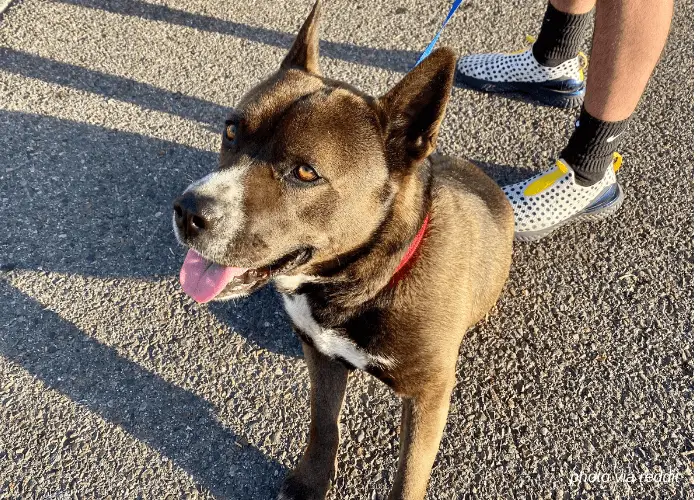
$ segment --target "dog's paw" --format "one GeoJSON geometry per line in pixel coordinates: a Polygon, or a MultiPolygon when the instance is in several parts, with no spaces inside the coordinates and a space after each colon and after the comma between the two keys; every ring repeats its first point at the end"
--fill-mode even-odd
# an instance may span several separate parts
{"type": "Polygon", "coordinates": [[[300,478],[290,474],[285,480],[277,496],[277,500],[324,500],[327,492],[330,486],[330,482],[325,486],[316,486],[307,484],[300,478]]]}

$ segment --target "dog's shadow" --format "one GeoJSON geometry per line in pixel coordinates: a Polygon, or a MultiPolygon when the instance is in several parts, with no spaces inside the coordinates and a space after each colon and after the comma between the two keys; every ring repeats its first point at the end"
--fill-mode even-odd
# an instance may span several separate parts
{"type": "Polygon", "coordinates": [[[287,315],[284,309],[279,295],[272,285],[268,285],[251,296],[234,300],[229,302],[215,302],[208,305],[209,309],[221,322],[230,326],[239,334],[246,338],[249,342],[261,348],[271,352],[289,357],[299,358],[303,356],[301,344],[293,332],[287,315]]]}
{"type": "Polygon", "coordinates": [[[508,165],[499,164],[482,160],[472,159],[469,160],[482,170],[500,186],[504,186],[522,181],[537,173],[534,169],[522,167],[516,167],[508,165]]]}

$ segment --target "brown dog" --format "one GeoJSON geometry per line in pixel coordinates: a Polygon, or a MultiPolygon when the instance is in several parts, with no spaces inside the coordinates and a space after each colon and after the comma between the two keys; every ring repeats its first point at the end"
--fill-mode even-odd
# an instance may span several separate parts
{"type": "Polygon", "coordinates": [[[335,472],[340,435],[338,425],[349,369],[363,369],[391,386],[403,399],[399,465],[390,498],[417,499],[424,496],[447,416],[459,346],[467,329],[481,319],[496,302],[509,270],[513,237],[513,217],[510,205],[497,185],[471,163],[452,158],[431,156],[452,87],[456,56],[449,49],[438,49],[379,100],[348,85],[320,76],[318,38],[319,7],[317,2],[279,70],[244,96],[226,123],[218,171],[192,184],[174,203],[174,226],[179,240],[190,248],[181,272],[182,287],[200,303],[249,294],[271,280],[275,282],[302,343],[311,379],[311,433],[306,452],[282,486],[279,498],[324,499],[335,472]]]}

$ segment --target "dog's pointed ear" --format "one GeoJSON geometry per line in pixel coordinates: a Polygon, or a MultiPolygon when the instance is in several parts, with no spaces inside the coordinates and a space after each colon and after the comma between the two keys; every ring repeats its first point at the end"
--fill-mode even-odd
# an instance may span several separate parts
{"type": "Polygon", "coordinates": [[[391,157],[405,165],[412,165],[426,158],[435,148],[440,125],[445,113],[451,90],[457,57],[451,49],[439,48],[412,70],[393,88],[378,100],[387,117],[387,149],[391,157]]]}
{"type": "Polygon", "coordinates": [[[319,64],[319,40],[318,31],[321,7],[321,0],[317,0],[311,12],[302,26],[290,50],[280,66],[284,69],[297,68],[313,74],[320,75],[319,64]]]}

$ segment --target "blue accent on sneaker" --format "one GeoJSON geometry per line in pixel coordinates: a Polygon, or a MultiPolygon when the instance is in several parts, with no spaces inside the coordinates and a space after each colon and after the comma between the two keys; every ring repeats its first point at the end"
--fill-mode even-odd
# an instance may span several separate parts
{"type": "Polygon", "coordinates": [[[578,215],[579,217],[591,220],[604,217],[611,214],[613,212],[620,206],[625,196],[619,183],[615,183],[605,190],[578,215]]]}
{"type": "Polygon", "coordinates": [[[533,231],[523,231],[515,233],[515,240],[519,241],[532,242],[537,241],[547,236],[556,229],[574,222],[585,221],[597,221],[605,218],[616,212],[622,205],[624,198],[624,194],[620,184],[616,182],[607,188],[582,211],[565,220],[544,229],[533,231]]]}
{"type": "Polygon", "coordinates": [[[574,108],[582,105],[585,93],[585,82],[573,79],[561,80],[552,80],[541,82],[497,82],[479,79],[465,75],[458,71],[456,75],[456,80],[473,89],[486,92],[523,94],[544,105],[566,108],[574,108]]]}

